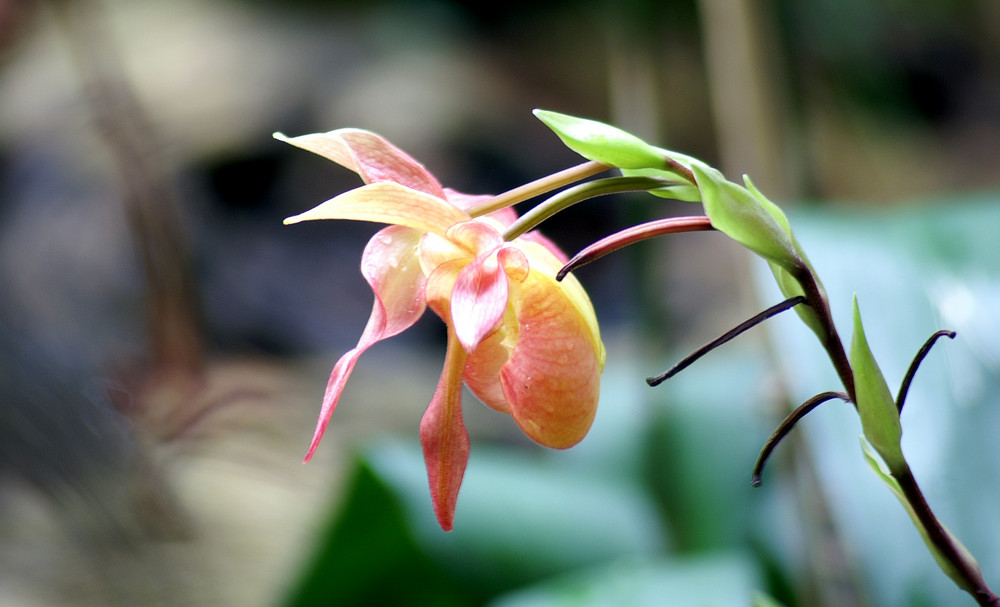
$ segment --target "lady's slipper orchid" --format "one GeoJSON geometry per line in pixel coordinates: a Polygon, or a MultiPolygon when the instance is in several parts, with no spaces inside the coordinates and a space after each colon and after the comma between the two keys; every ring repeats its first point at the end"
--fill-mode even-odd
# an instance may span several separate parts
{"type": "Polygon", "coordinates": [[[319,219],[350,219],[390,224],[372,236],[362,256],[361,271],[376,295],[372,313],[358,344],[337,362],[328,382],[318,423],[305,460],[313,455],[357,359],[371,346],[412,326],[428,306],[447,324],[448,336],[444,370],[419,428],[435,513],[443,529],[451,530],[457,496],[468,458],[469,440],[461,415],[461,388],[463,381],[482,402],[494,409],[511,415],[527,436],[541,444],[558,449],[573,446],[585,436],[594,418],[605,354],[592,305],[581,285],[571,276],[557,282],[556,273],[568,260],[548,239],[533,231],[506,242],[502,233],[517,217],[509,207],[478,218],[466,211],[487,201],[490,197],[465,195],[444,188],[422,165],[375,133],[353,128],[291,138],[276,133],[276,138],[321,155],[358,173],[366,185],[342,194],[302,214],[286,219],[285,223],[319,219]]]}

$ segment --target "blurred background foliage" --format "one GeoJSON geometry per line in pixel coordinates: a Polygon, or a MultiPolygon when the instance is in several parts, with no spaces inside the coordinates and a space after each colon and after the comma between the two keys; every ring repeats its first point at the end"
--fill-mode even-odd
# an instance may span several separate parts
{"type": "MultiPolygon", "coordinates": [[[[316,459],[300,465],[331,364],[356,342],[372,304],[356,264],[374,225],[321,223],[283,227],[281,220],[357,184],[354,175],[269,138],[353,126],[376,130],[425,163],[446,185],[470,192],[499,192],[577,162],[529,112],[535,106],[603,120],[721,167],[732,179],[749,172],[760,189],[789,209],[801,241],[825,280],[843,330],[852,292],[858,293],[870,341],[892,385],[927,334],[946,326],[960,333],[929,356],[903,417],[906,452],[933,506],[979,558],[989,581],[1000,585],[1000,472],[996,448],[1000,283],[997,149],[1000,139],[1000,5],[992,0],[735,0],[507,2],[387,1],[7,0],[0,4],[0,603],[6,605],[748,605],[935,605],[968,602],[937,569],[899,506],[862,463],[853,411],[827,404],[778,449],[761,489],[748,486],[755,453],[788,407],[836,384],[818,347],[790,314],[726,347],[654,391],[641,380],[777,298],[755,261],[716,235],[685,235],[637,247],[577,272],[595,301],[610,354],[602,403],[592,434],[572,451],[550,453],[526,442],[511,421],[466,398],[473,453],[451,535],[435,527],[416,443],[416,428],[443,361],[443,330],[430,314],[417,328],[374,349],[360,363],[316,459]]],[[[692,209],[680,203],[624,196],[580,205],[544,226],[569,253],[626,224],[692,209]]]]}

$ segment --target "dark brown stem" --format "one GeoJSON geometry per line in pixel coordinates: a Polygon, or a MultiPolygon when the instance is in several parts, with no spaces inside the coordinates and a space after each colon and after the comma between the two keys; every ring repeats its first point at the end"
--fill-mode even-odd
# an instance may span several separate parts
{"type": "Polygon", "coordinates": [[[797,296],[786,300],[769,308],[736,326],[719,337],[704,345],[696,350],[659,376],[647,378],[646,381],[649,386],[656,386],[685,369],[707,353],[733,339],[744,332],[766,320],[805,301],[805,297],[797,296]]]}
{"type": "Polygon", "coordinates": [[[794,277],[802,287],[804,293],[806,305],[812,309],[822,328],[821,344],[826,351],[849,397],[850,402],[855,403],[856,408],[856,398],[853,369],[837,330],[823,289],[808,266],[803,265],[801,269],[795,273],[794,277]]]}
{"type": "Polygon", "coordinates": [[[961,581],[959,585],[973,596],[979,605],[984,606],[1000,607],[1000,598],[987,585],[978,567],[968,559],[933,513],[907,464],[904,462],[901,469],[891,471],[908,503],[926,532],[929,539],[943,559],[953,566],[954,572],[961,581]]]}
{"type": "Polygon", "coordinates": [[[819,394],[811,398],[797,408],[782,421],[772,435],[768,438],[759,455],[752,472],[751,484],[755,487],[760,486],[762,473],[768,459],[775,448],[794,427],[798,422],[819,405],[835,398],[847,401],[848,397],[847,393],[830,391],[819,394]]]}
{"type": "Polygon", "coordinates": [[[956,332],[948,330],[941,330],[933,334],[924,344],[914,358],[901,384],[899,392],[896,399],[896,405],[899,412],[901,412],[910,386],[920,365],[933,346],[940,337],[946,336],[952,339],[956,336],[956,332]]]}

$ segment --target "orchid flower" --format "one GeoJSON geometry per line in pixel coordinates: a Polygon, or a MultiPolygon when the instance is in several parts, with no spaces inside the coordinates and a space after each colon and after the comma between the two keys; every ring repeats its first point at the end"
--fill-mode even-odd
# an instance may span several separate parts
{"type": "Polygon", "coordinates": [[[344,354],[333,368],[306,461],[312,458],[358,358],[375,343],[408,329],[429,306],[447,325],[447,348],[442,375],[420,424],[420,436],[435,513],[442,529],[451,530],[457,498],[469,453],[469,438],[460,413],[462,382],[487,406],[512,416],[524,433],[536,442],[552,448],[567,448],[579,442],[587,433],[595,415],[605,354],[593,308],[583,288],[571,275],[558,282],[555,275],[568,259],[551,241],[533,231],[507,241],[503,233],[517,218],[509,206],[477,217],[474,209],[490,208],[491,196],[473,196],[445,189],[425,167],[377,134],[353,128],[291,138],[275,133],[276,138],[325,157],[358,173],[366,185],[346,192],[306,212],[286,219],[285,224],[322,219],[347,219],[389,224],[370,239],[362,255],[361,270],[375,295],[372,313],[356,347],[344,354]]]}

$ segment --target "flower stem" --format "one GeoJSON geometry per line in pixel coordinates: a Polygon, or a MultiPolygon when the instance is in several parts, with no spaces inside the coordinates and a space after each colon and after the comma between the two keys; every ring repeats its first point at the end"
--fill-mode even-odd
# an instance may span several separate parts
{"type": "Polygon", "coordinates": [[[698,231],[709,231],[714,229],[707,216],[673,217],[651,221],[630,227],[610,235],[586,247],[580,251],[561,268],[556,275],[557,282],[563,280],[568,273],[584,265],[592,262],[623,247],[651,238],[669,234],[698,231]]]}
{"type": "Polygon", "coordinates": [[[786,300],[769,308],[738,325],[724,334],[699,348],[659,376],[652,377],[645,379],[648,385],[654,387],[685,369],[710,351],[724,344],[764,321],[805,301],[805,297],[797,296],[786,300]]]}
{"type": "Polygon", "coordinates": [[[897,411],[901,412],[910,386],[920,365],[933,346],[939,338],[945,336],[954,339],[956,335],[956,331],[945,330],[941,330],[934,333],[925,343],[914,358],[901,384],[896,400],[897,411]]]}
{"type": "Polygon", "coordinates": [[[987,585],[978,566],[969,554],[958,546],[931,510],[908,465],[904,461],[902,469],[892,470],[892,474],[916,517],[925,530],[929,540],[935,547],[941,557],[953,567],[953,575],[957,584],[973,596],[980,606],[1000,607],[1000,599],[987,585]]]}
{"type": "Polygon", "coordinates": [[[811,398],[797,408],[785,418],[774,432],[768,439],[763,447],[753,468],[751,482],[752,486],[756,487],[760,486],[764,467],[772,452],[798,422],[819,405],[835,398],[847,401],[847,394],[840,392],[831,391],[819,394],[811,398]]]}
{"type": "Polygon", "coordinates": [[[608,165],[594,161],[589,161],[547,176],[507,191],[496,196],[485,203],[466,210],[471,217],[478,217],[529,199],[576,182],[604,171],[612,167],[608,165]]]}
{"type": "Polygon", "coordinates": [[[559,212],[579,202],[595,197],[618,193],[654,190],[678,185],[676,182],[654,177],[623,177],[619,176],[589,181],[564,190],[543,201],[522,216],[505,231],[503,239],[510,241],[538,226],[542,222],[559,212]]]}
{"type": "Polygon", "coordinates": [[[853,369],[848,356],[835,325],[823,288],[818,281],[809,266],[803,266],[794,276],[801,286],[805,297],[805,304],[812,309],[822,328],[821,344],[827,353],[845,389],[850,401],[857,407],[853,369]]]}

